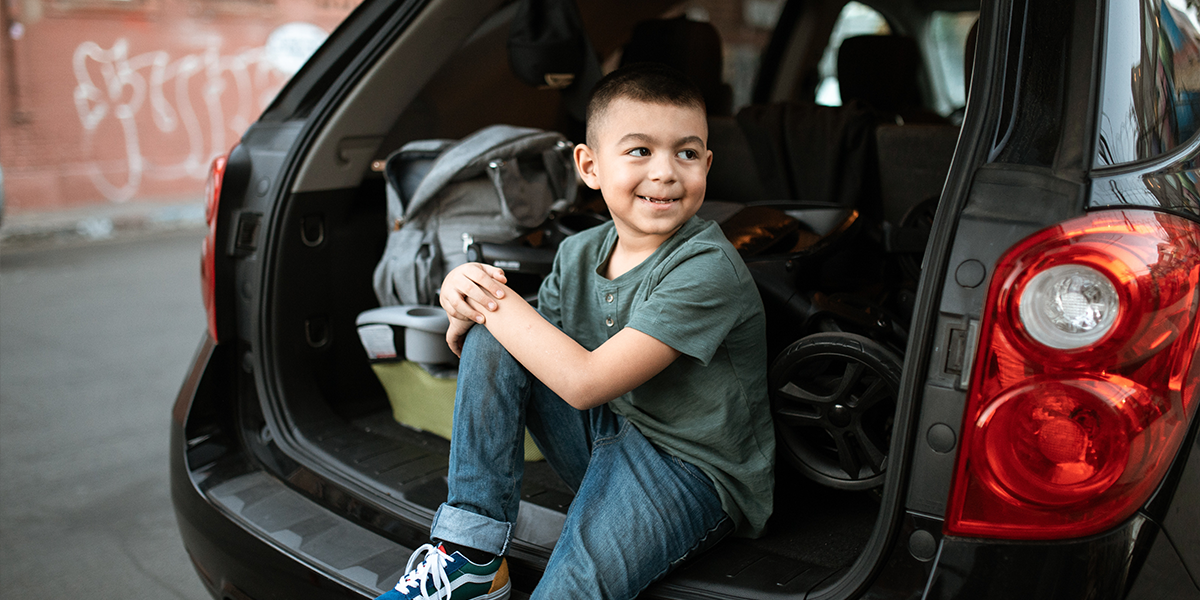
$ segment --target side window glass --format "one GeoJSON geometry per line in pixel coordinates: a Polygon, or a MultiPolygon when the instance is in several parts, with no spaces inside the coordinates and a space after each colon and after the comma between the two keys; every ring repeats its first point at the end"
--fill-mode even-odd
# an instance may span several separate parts
{"type": "Polygon", "coordinates": [[[926,47],[931,60],[930,77],[936,95],[937,111],[942,114],[948,114],[965,106],[967,81],[966,42],[969,32],[978,19],[978,11],[957,12],[935,11],[931,15],[922,37],[922,45],[926,47]]]}
{"type": "Polygon", "coordinates": [[[1196,7],[1187,0],[1164,0],[1160,2],[1129,2],[1125,0],[1110,0],[1107,12],[1104,82],[1101,98],[1098,139],[1094,167],[1104,167],[1154,158],[1188,141],[1200,127],[1200,26],[1196,7]]]}
{"type": "Polygon", "coordinates": [[[862,3],[850,1],[842,10],[835,24],[827,47],[818,66],[821,81],[817,89],[816,103],[828,106],[841,106],[841,99],[837,77],[837,55],[843,39],[860,35],[886,35],[891,33],[891,29],[882,15],[872,8],[862,3]]]}

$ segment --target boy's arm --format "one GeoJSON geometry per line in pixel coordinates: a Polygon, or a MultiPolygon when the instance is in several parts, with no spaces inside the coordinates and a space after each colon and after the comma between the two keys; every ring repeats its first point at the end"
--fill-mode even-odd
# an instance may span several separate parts
{"type": "Polygon", "coordinates": [[[522,298],[501,285],[505,292],[494,300],[488,300],[486,294],[457,294],[472,305],[472,311],[484,310],[475,298],[480,297],[497,305],[495,311],[487,313],[485,324],[491,334],[527,369],[544,384],[575,408],[583,410],[603,404],[635,388],[659,373],[680,356],[680,352],[649,335],[631,328],[624,328],[594,351],[589,351],[549,322],[522,298]]]}

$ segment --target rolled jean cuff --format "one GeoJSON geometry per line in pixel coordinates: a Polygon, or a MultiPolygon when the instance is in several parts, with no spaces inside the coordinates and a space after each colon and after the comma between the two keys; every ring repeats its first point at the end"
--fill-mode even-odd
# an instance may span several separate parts
{"type": "Polygon", "coordinates": [[[513,527],[511,523],[502,522],[464,509],[442,504],[435,515],[431,528],[431,538],[471,548],[501,556],[507,553],[513,527]]]}

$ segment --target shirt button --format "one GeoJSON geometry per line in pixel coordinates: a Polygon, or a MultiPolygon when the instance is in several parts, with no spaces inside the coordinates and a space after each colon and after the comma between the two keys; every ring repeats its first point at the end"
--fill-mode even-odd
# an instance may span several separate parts
{"type": "Polygon", "coordinates": [[[610,294],[607,294],[605,298],[606,302],[610,303],[613,302],[614,298],[613,294],[609,293],[610,294]]]}
{"type": "Polygon", "coordinates": [[[614,323],[613,319],[610,317],[606,319],[606,324],[608,327],[612,327],[614,323]]]}

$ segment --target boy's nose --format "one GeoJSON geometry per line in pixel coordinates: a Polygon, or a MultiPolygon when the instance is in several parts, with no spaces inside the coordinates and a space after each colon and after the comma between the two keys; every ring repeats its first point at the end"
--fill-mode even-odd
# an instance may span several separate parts
{"type": "Polygon", "coordinates": [[[649,178],[654,181],[663,181],[670,182],[675,180],[675,165],[669,154],[663,153],[658,153],[650,163],[649,178]]]}

